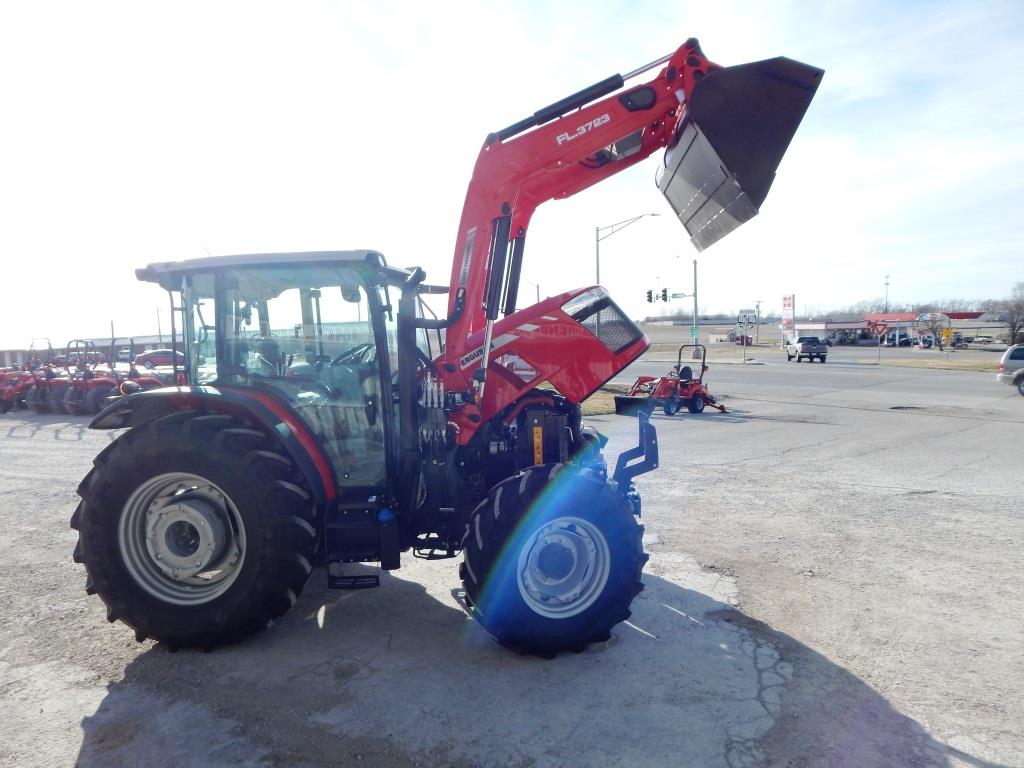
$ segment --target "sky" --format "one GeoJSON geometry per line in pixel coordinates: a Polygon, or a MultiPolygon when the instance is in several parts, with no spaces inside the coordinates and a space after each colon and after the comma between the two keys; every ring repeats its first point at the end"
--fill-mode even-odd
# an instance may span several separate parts
{"type": "Polygon", "coordinates": [[[398,266],[423,266],[430,282],[447,283],[466,184],[485,136],[583,87],[658,59],[695,35],[709,59],[726,66],[782,55],[822,67],[826,74],[757,217],[698,255],[654,183],[657,155],[566,201],[549,202],[537,210],[527,239],[523,296],[550,295],[594,283],[594,228],[656,211],[601,243],[601,281],[632,317],[692,306],[691,300],[647,305],[645,290],[690,293],[696,257],[700,312],[736,312],[760,300],[762,312],[779,312],[784,294],[796,293],[798,313],[819,312],[882,296],[888,274],[890,302],[1004,297],[1024,275],[1024,216],[1019,211],[1024,185],[1024,4],[1017,2],[729,2],[388,2],[17,2],[0,1],[0,349],[25,348],[32,337],[49,337],[57,347],[76,337],[145,335],[169,326],[167,294],[134,278],[134,270],[152,262],[232,253],[373,248],[398,266]]]}

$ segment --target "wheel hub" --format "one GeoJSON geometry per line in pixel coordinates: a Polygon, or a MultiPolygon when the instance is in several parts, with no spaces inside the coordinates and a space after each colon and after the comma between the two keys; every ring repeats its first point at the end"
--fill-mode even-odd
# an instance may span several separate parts
{"type": "Polygon", "coordinates": [[[562,580],[572,572],[576,559],[574,549],[566,546],[563,542],[548,540],[538,556],[537,563],[542,577],[556,581],[562,580]]]}
{"type": "Polygon", "coordinates": [[[147,511],[147,529],[146,544],[148,552],[162,572],[173,579],[188,578],[201,573],[218,560],[224,551],[227,543],[225,527],[218,512],[209,502],[199,498],[187,498],[161,507],[154,504],[147,511]]]}
{"type": "Polygon", "coordinates": [[[231,500],[216,485],[199,476],[181,473],[172,473],[154,477],[141,484],[131,495],[125,504],[119,524],[119,540],[122,559],[130,576],[146,591],[165,602],[181,605],[198,605],[212,600],[225,592],[239,575],[245,558],[246,538],[241,516],[231,500]]]}
{"type": "Polygon", "coordinates": [[[517,571],[519,592],[526,603],[535,613],[551,618],[568,618],[582,612],[596,601],[607,583],[610,567],[609,546],[603,534],[591,523],[580,518],[567,517],[556,519],[541,527],[531,535],[520,551],[517,571]]]}

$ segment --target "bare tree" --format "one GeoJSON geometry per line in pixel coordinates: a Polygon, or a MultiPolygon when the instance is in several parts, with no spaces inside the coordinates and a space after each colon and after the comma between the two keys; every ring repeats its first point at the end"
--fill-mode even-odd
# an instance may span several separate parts
{"type": "Polygon", "coordinates": [[[1024,282],[1019,282],[1015,285],[1010,297],[999,304],[1005,315],[1009,332],[1009,341],[1011,345],[1018,341],[1018,336],[1024,328],[1024,282]]]}
{"type": "Polygon", "coordinates": [[[944,343],[943,330],[947,327],[948,319],[946,315],[937,312],[933,312],[929,314],[928,318],[925,322],[928,330],[937,345],[940,352],[944,350],[944,343]]]}

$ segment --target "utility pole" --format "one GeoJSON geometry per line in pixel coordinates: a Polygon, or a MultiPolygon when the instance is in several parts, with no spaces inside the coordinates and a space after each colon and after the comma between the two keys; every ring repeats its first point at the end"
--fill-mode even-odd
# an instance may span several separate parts
{"type": "MultiPolygon", "coordinates": [[[[697,287],[697,260],[693,259],[693,275],[694,285],[692,294],[680,293],[672,293],[670,297],[674,299],[681,298],[693,297],[693,310],[691,330],[691,337],[694,345],[698,344],[698,310],[697,287]]],[[[700,359],[700,356],[694,346],[693,359],[700,359]]],[[[662,296],[667,298],[668,293],[667,289],[663,289],[662,296]]],[[[648,301],[652,300],[652,292],[648,290],[648,301]]]]}
{"type": "Polygon", "coordinates": [[[762,300],[757,300],[753,303],[755,303],[756,320],[755,329],[755,344],[759,344],[759,329],[760,319],[759,310],[762,300]]]}
{"type": "Polygon", "coordinates": [[[693,259],[693,317],[692,334],[694,346],[693,359],[697,359],[697,350],[696,345],[699,341],[698,326],[697,269],[697,260],[693,259]]]}
{"type": "Polygon", "coordinates": [[[885,277],[885,293],[884,312],[888,314],[889,308],[888,294],[889,290],[889,281],[890,275],[886,274],[885,277]]]}

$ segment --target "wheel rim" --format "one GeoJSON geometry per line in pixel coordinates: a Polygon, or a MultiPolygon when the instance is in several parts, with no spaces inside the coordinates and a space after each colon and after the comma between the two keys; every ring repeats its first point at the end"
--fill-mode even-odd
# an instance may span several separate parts
{"type": "Polygon", "coordinates": [[[533,533],[520,551],[517,569],[517,582],[520,594],[527,606],[541,616],[557,619],[565,619],[579,614],[594,604],[604,589],[610,573],[610,550],[606,539],[599,529],[588,521],[575,517],[561,517],[547,523],[533,533]]]}
{"type": "Polygon", "coordinates": [[[171,473],[152,478],[137,488],[125,503],[119,526],[119,544],[125,566],[137,584],[156,598],[176,605],[199,605],[217,598],[231,586],[240,572],[245,556],[245,533],[240,513],[228,496],[214,484],[198,475],[171,473]]]}

